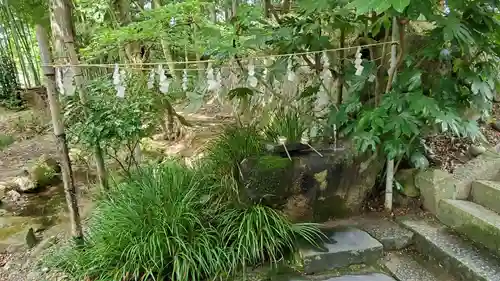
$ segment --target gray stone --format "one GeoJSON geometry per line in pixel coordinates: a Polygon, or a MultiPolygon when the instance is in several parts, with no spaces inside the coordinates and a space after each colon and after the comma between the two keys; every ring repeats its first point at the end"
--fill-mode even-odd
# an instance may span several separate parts
{"type": "MultiPolygon", "coordinates": [[[[391,277],[384,274],[380,274],[376,273],[375,274],[359,275],[349,275],[331,278],[323,280],[321,281],[396,281],[395,279],[391,277]]],[[[289,280],[292,281],[300,281],[297,279],[295,280],[289,280]]],[[[418,280],[421,281],[428,281],[426,280],[418,280]]]]}
{"type": "MultiPolygon", "coordinates": [[[[497,131],[500,132],[500,122],[496,121],[494,122],[492,122],[491,125],[492,128],[497,131]]],[[[498,99],[498,97],[495,98],[498,99]]],[[[496,102],[498,102],[497,100],[496,102]]]]}
{"type": "Polygon", "coordinates": [[[500,216],[496,213],[482,206],[472,202],[460,200],[441,200],[439,207],[438,216],[439,220],[456,231],[463,234],[474,241],[499,254],[500,254],[500,216]]]}
{"type": "Polygon", "coordinates": [[[419,169],[401,169],[396,172],[395,179],[402,185],[402,189],[400,192],[406,196],[409,197],[414,198],[419,196],[420,192],[418,188],[415,184],[415,175],[417,174],[418,170],[419,169]]]}
{"type": "Polygon", "coordinates": [[[399,250],[407,247],[412,243],[412,239],[414,234],[410,231],[391,221],[385,220],[380,220],[375,223],[364,224],[359,227],[368,233],[382,244],[385,250],[391,251],[394,250],[399,250]]]}
{"type": "Polygon", "coordinates": [[[349,266],[355,264],[363,264],[372,263],[382,256],[383,252],[383,247],[381,243],[376,240],[367,233],[361,230],[353,228],[346,228],[344,229],[335,229],[330,231],[332,234],[328,236],[331,242],[324,245],[325,251],[317,249],[306,249],[301,252],[304,268],[304,272],[308,274],[322,272],[349,266]]]}
{"type": "Polygon", "coordinates": [[[332,219],[343,218],[362,213],[367,197],[372,191],[378,175],[383,167],[384,160],[380,154],[360,154],[346,144],[342,150],[335,150],[329,147],[324,148],[316,147],[321,155],[313,151],[305,151],[292,155],[292,161],[285,155],[266,155],[248,158],[241,162],[241,178],[245,188],[240,191],[241,199],[256,202],[281,210],[293,222],[322,222],[332,219]]]}
{"type": "Polygon", "coordinates": [[[421,195],[422,203],[424,208],[433,214],[437,214],[437,210],[439,201],[443,199],[454,199],[456,191],[456,184],[459,183],[455,181],[450,173],[437,169],[431,169],[419,172],[415,177],[415,184],[420,191],[421,195]]]}
{"type": "Polygon", "coordinates": [[[487,150],[484,146],[476,145],[471,145],[468,150],[468,152],[472,157],[476,157],[486,152],[487,150]]]}
{"type": "Polygon", "coordinates": [[[488,181],[476,181],[472,183],[471,195],[472,201],[490,209],[500,214],[500,206],[499,202],[500,194],[500,182],[488,181]]]}
{"type": "Polygon", "coordinates": [[[453,178],[455,179],[455,193],[454,198],[446,198],[449,199],[457,199],[464,200],[469,197],[472,183],[477,180],[486,180],[493,179],[497,175],[500,170],[500,155],[488,151],[481,155],[456,168],[453,174],[453,178]]]}
{"type": "Polygon", "coordinates": [[[17,190],[20,192],[30,192],[36,189],[36,183],[28,176],[17,176],[13,181],[17,186],[17,190]]]}
{"type": "Polygon", "coordinates": [[[36,236],[33,228],[29,228],[29,229],[26,235],[26,243],[29,248],[33,248],[38,242],[38,240],[36,236]]]}
{"type": "Polygon", "coordinates": [[[475,246],[449,231],[443,226],[433,221],[427,220],[420,220],[404,219],[400,222],[415,233],[414,243],[416,250],[423,254],[423,257],[429,259],[439,265],[447,271],[452,273],[458,280],[465,281],[500,281],[500,261],[492,254],[475,246]]]}
{"type": "Polygon", "coordinates": [[[386,260],[382,262],[382,266],[388,270],[391,275],[395,277],[400,281],[451,281],[455,280],[454,278],[445,273],[436,276],[433,272],[417,261],[414,257],[407,254],[399,253],[389,253],[386,260]]]}

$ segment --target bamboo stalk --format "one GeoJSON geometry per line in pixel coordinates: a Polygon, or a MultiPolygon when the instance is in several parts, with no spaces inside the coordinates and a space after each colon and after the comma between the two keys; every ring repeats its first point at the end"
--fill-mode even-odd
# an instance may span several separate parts
{"type": "Polygon", "coordinates": [[[58,152],[62,162],[62,173],[65,195],[69,211],[72,231],[72,235],[76,240],[81,241],[83,240],[83,233],[78,205],[78,201],[74,184],[74,179],[70,160],[68,152],[68,146],[61,115],[61,109],[57,95],[55,76],[55,69],[49,65],[52,63],[52,59],[49,47],[49,41],[45,31],[41,25],[37,25],[36,30],[37,40],[39,44],[41,59],[44,65],[42,68],[45,78],[44,83],[47,90],[47,95],[49,102],[54,134],[58,145],[58,152]]]}
{"type": "MultiPolygon", "coordinates": [[[[61,58],[68,57],[73,72],[76,85],[79,90],[79,94],[80,102],[85,106],[87,102],[87,97],[84,86],[84,79],[82,71],[79,65],[80,63],[78,58],[78,54],[75,47],[73,29],[70,14],[71,16],[71,7],[67,1],[68,0],[51,0],[51,4],[54,14],[51,18],[52,23],[56,28],[52,29],[59,31],[55,39],[60,42],[55,45],[61,48],[58,52],[61,58]]],[[[105,164],[101,145],[99,139],[94,145],[94,155],[100,186],[104,189],[108,189],[107,173],[105,168],[105,164]]],[[[88,115],[88,112],[84,112],[85,115],[88,115]]]]}

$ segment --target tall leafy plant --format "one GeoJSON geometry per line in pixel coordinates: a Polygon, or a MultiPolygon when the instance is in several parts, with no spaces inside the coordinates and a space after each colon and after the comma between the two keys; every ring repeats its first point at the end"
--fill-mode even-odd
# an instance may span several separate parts
{"type": "Polygon", "coordinates": [[[19,83],[17,79],[17,70],[13,61],[11,57],[4,53],[0,53],[0,105],[1,105],[10,109],[18,109],[22,107],[22,101],[18,91],[20,90],[19,83]]]}
{"type": "MultiPolygon", "coordinates": [[[[423,152],[419,139],[429,133],[438,131],[474,139],[482,137],[476,121],[465,118],[462,112],[471,108],[487,115],[490,109],[494,93],[499,84],[498,73],[499,50],[497,45],[499,24],[496,13],[482,1],[456,1],[450,5],[451,12],[446,14],[432,1],[372,1],[367,4],[354,0],[351,4],[359,16],[374,11],[380,20],[393,15],[399,18],[400,44],[396,71],[393,77],[388,77],[381,72],[387,65],[383,61],[372,67],[373,62],[363,62],[365,68],[361,76],[352,75],[348,70],[346,77],[350,97],[339,108],[332,108],[329,122],[336,125],[346,135],[352,137],[359,151],[376,150],[380,149],[391,159],[403,157],[416,161],[423,152]],[[430,22],[432,27],[420,34],[409,34],[409,22],[423,17],[430,22]],[[412,47],[408,40],[416,40],[418,49],[412,47]],[[389,90],[382,95],[380,85],[389,90]],[[366,90],[376,94],[366,96],[366,90]]],[[[376,22],[370,28],[377,28],[376,22]]]]}
{"type": "Polygon", "coordinates": [[[83,106],[75,96],[68,97],[65,116],[70,130],[71,140],[91,150],[97,142],[105,148],[105,153],[116,161],[125,173],[129,174],[131,169],[137,166],[139,160],[135,158],[134,153],[142,138],[149,136],[157,128],[160,121],[159,106],[157,102],[157,93],[147,90],[141,78],[130,78],[127,82],[126,96],[122,98],[116,96],[116,91],[110,77],[106,76],[88,82],[86,89],[89,101],[83,106]],[[82,112],[86,112],[88,116],[82,117],[82,112]]]}

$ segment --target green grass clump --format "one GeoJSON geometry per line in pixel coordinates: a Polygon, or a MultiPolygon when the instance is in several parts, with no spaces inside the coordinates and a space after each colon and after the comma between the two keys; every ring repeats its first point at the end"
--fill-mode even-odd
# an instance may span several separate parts
{"type": "Polygon", "coordinates": [[[306,123],[297,111],[292,110],[288,110],[280,109],[275,115],[272,122],[265,128],[265,133],[268,139],[274,142],[278,142],[279,137],[285,137],[288,143],[300,143],[303,134],[307,129],[307,125],[306,123]]]}
{"type": "Polygon", "coordinates": [[[8,135],[0,134],[0,151],[7,147],[15,141],[15,140],[12,136],[8,135]]]}
{"type": "Polygon", "coordinates": [[[225,128],[221,135],[212,141],[208,146],[207,155],[204,160],[204,164],[218,177],[223,177],[228,175],[235,176],[240,163],[247,157],[254,157],[258,156],[262,153],[263,149],[264,138],[259,133],[257,128],[251,126],[243,127],[230,126],[225,128]]]}
{"type": "Polygon", "coordinates": [[[267,262],[274,262],[293,254],[300,240],[313,243],[322,237],[317,227],[311,224],[292,224],[278,212],[267,207],[256,205],[246,206],[234,203],[238,200],[221,200],[218,195],[227,182],[218,182],[208,177],[203,171],[190,169],[174,161],[154,167],[147,167],[134,172],[130,178],[126,178],[115,185],[109,193],[99,198],[90,222],[85,244],[81,247],[67,247],[50,257],[49,264],[62,270],[74,280],[108,281],[113,280],[170,280],[174,281],[211,280],[229,277],[245,267],[267,262]]]}

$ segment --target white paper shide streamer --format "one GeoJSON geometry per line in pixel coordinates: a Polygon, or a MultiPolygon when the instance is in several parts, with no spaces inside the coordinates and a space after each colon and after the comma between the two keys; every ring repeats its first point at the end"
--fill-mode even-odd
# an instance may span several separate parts
{"type": "Polygon", "coordinates": [[[326,84],[331,81],[332,77],[333,78],[332,74],[330,70],[330,64],[328,56],[326,52],[323,52],[322,58],[323,60],[323,67],[321,75],[321,77],[324,83],[326,84]]]}
{"type": "Polygon", "coordinates": [[[287,77],[288,81],[295,82],[296,82],[297,78],[297,76],[295,72],[293,70],[292,65],[293,67],[293,62],[291,58],[290,58],[287,65],[287,77]]]}
{"type": "Polygon", "coordinates": [[[59,91],[62,95],[73,96],[76,90],[76,88],[74,78],[74,72],[73,72],[71,67],[67,66],[63,67],[60,67],[56,68],[56,85],[59,91]]]}
{"type": "Polygon", "coordinates": [[[189,90],[188,89],[188,76],[187,69],[184,69],[183,71],[182,88],[185,91],[189,90]]]}
{"type": "Polygon", "coordinates": [[[247,82],[249,86],[254,88],[257,87],[258,81],[258,80],[255,76],[255,67],[253,61],[250,61],[248,67],[248,77],[247,82]]]}
{"type": "Polygon", "coordinates": [[[113,83],[117,92],[117,97],[124,98],[125,96],[125,91],[124,80],[125,72],[124,70],[120,70],[118,64],[115,64],[115,67],[113,75],[113,83]]]}
{"type": "Polygon", "coordinates": [[[356,54],[355,65],[356,70],[355,75],[357,76],[361,76],[362,73],[364,68],[362,65],[362,60],[361,47],[358,47],[356,54]]]}
{"type": "Polygon", "coordinates": [[[270,65],[270,60],[266,59],[263,60],[264,68],[262,74],[263,79],[266,80],[267,80],[268,72],[269,74],[268,68],[270,65]]]}
{"type": "Polygon", "coordinates": [[[159,65],[158,69],[159,81],[159,88],[160,92],[164,94],[168,93],[170,84],[170,81],[169,81],[167,76],[166,75],[165,70],[162,65],[159,65]]]}
{"type": "Polygon", "coordinates": [[[56,80],[56,84],[60,94],[64,95],[65,93],[65,91],[63,81],[63,73],[62,68],[58,67],[57,69],[56,67],[56,74],[55,72],[56,80]]]}
{"type": "Polygon", "coordinates": [[[323,64],[323,68],[320,76],[322,83],[319,89],[314,105],[314,110],[318,116],[322,116],[326,114],[328,107],[330,103],[330,97],[328,93],[328,89],[332,83],[333,76],[330,71],[330,64],[328,56],[325,51],[322,56],[323,64]]]}
{"type": "Polygon", "coordinates": [[[212,64],[209,64],[207,70],[207,90],[211,92],[218,92],[221,88],[220,76],[220,72],[217,73],[217,76],[214,72],[214,68],[213,70],[212,64]]]}
{"type": "Polygon", "coordinates": [[[147,88],[151,90],[154,86],[155,80],[155,72],[153,68],[150,72],[149,76],[148,77],[147,88]]]}

